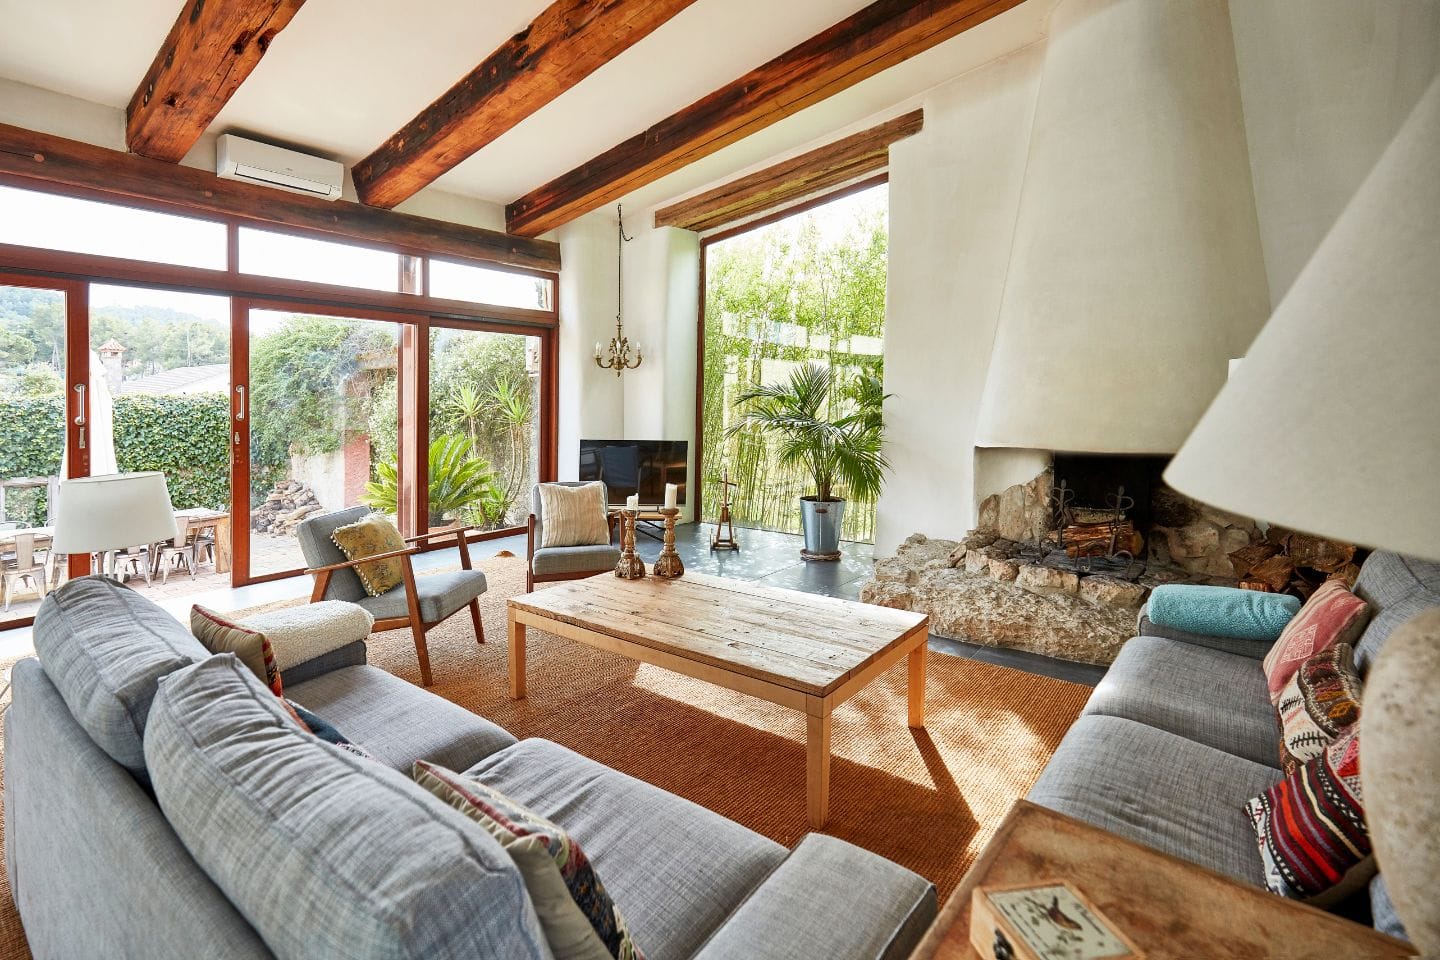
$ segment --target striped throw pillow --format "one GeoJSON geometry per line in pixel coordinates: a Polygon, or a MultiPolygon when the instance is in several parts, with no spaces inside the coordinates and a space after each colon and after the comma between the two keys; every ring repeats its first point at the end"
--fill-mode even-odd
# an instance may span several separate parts
{"type": "Polygon", "coordinates": [[[214,611],[197,604],[192,606],[190,621],[191,632],[210,653],[232,653],[279,697],[284,697],[281,674],[276,664],[271,644],[265,633],[229,619],[214,611]]]}
{"type": "Polygon", "coordinates": [[[413,778],[425,789],[484,828],[509,854],[521,874],[555,960],[645,960],[634,943],[622,917],[579,844],[562,828],[484,784],[432,763],[418,760],[413,767],[413,778]]]}
{"type": "Polygon", "coordinates": [[[542,508],[542,548],[590,545],[604,545],[610,543],[610,532],[602,484],[597,482],[574,486],[566,486],[558,484],[541,484],[539,488],[542,508]]]}

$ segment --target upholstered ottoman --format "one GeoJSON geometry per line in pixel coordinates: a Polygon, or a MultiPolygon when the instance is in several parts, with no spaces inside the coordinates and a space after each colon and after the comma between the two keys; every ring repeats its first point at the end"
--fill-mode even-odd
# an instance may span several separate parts
{"type": "Polygon", "coordinates": [[[322,601],[299,606],[287,607],[254,615],[245,619],[244,625],[265,634],[270,642],[276,666],[282,674],[291,667],[317,658],[368,637],[374,624],[373,616],[360,606],[345,601],[322,601]]]}

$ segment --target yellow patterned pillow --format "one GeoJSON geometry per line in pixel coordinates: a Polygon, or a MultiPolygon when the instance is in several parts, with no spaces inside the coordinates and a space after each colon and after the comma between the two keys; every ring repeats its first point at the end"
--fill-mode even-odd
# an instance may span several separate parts
{"type": "MultiPolygon", "coordinates": [[[[337,528],[332,532],[332,540],[350,561],[406,549],[406,545],[402,536],[394,524],[381,514],[373,513],[355,523],[337,528]]],[[[359,564],[354,568],[369,596],[379,597],[401,583],[403,578],[402,556],[359,564]]]]}

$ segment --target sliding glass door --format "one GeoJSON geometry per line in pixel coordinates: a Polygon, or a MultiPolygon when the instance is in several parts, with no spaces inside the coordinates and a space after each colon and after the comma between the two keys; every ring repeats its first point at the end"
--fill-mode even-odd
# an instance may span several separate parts
{"type": "Polygon", "coordinates": [[[337,316],[267,305],[249,307],[244,316],[248,329],[248,377],[236,383],[232,414],[236,419],[234,438],[249,434],[244,513],[248,516],[244,579],[262,579],[307,567],[295,531],[304,518],[363,504],[397,516],[401,485],[400,426],[400,323],[354,316],[337,316]]]}
{"type": "MultiPolygon", "coordinates": [[[[89,363],[71,354],[75,345],[67,332],[71,312],[83,309],[84,287],[67,283],[50,284],[0,275],[0,629],[29,622],[44,594],[69,576],[69,560],[51,551],[56,489],[61,478],[89,473],[88,421],[89,363]]],[[[78,564],[88,564],[88,558],[76,558],[78,564]]]]}

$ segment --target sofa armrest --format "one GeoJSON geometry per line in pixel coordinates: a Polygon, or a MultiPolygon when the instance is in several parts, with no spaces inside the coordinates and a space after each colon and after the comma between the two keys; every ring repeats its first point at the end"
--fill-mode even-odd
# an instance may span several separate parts
{"type": "Polygon", "coordinates": [[[744,957],[748,960],[792,960],[799,957],[824,957],[839,960],[902,960],[910,954],[936,916],[936,891],[928,881],[887,859],[830,836],[810,833],[720,926],[694,958],[704,960],[744,957]]]}
{"type": "Polygon", "coordinates": [[[282,672],[282,681],[287,687],[298,684],[341,668],[363,665],[367,662],[367,647],[363,639],[329,651],[313,658],[286,667],[282,672]]]}
{"type": "Polygon", "coordinates": [[[1247,639],[1240,639],[1200,634],[1173,627],[1157,624],[1148,618],[1149,604],[1145,603],[1140,609],[1137,620],[1137,635],[1162,638],[1214,649],[1262,661],[1271,648],[1273,642],[1247,639]]]}

